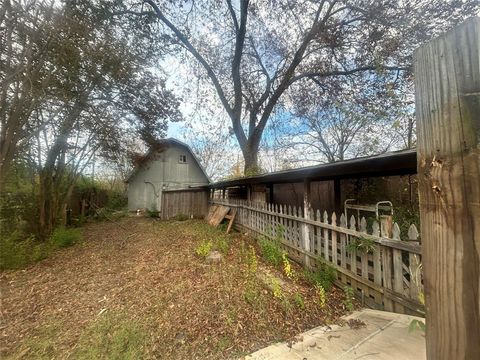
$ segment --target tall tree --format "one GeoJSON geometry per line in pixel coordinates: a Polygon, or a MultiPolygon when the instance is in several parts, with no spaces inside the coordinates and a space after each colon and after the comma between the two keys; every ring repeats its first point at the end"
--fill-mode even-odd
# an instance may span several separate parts
{"type": "Polygon", "coordinates": [[[51,30],[53,1],[12,2],[8,0],[4,0],[0,6],[0,148],[0,192],[1,192],[11,163],[17,152],[17,148],[26,142],[38,129],[29,120],[32,113],[42,100],[50,82],[52,73],[48,63],[49,52],[48,45],[53,35],[51,30]]]}
{"type": "MultiPolygon", "coordinates": [[[[276,146],[280,148],[293,148],[304,153],[303,160],[334,162],[335,161],[381,153],[394,149],[411,148],[414,142],[414,118],[413,97],[410,93],[411,89],[397,86],[400,77],[382,76],[378,73],[375,77],[358,75],[345,80],[334,94],[326,93],[314,81],[304,91],[293,92],[289,97],[288,116],[294,118],[295,122],[287,123],[274,119],[271,124],[275,131],[276,146]]],[[[402,81],[406,85],[410,84],[406,81],[402,81]]]]}
{"type": "Polygon", "coordinates": [[[399,71],[409,71],[413,49],[434,35],[457,23],[479,7],[476,1],[382,1],[365,2],[328,0],[316,1],[297,1],[289,0],[251,3],[247,0],[216,2],[158,2],[154,0],[140,1],[140,7],[126,3],[116,14],[128,13],[157,18],[171,34],[173,43],[188,53],[204,70],[203,75],[215,89],[220,102],[230,118],[232,127],[244,157],[246,172],[250,172],[258,167],[258,151],[263,134],[272,112],[288,90],[295,84],[300,88],[307,82],[314,81],[322,86],[323,90],[334,93],[344,78],[363,72],[369,72],[374,77],[378,72],[399,71]],[[151,12],[144,6],[149,5],[151,12]]]}
{"type": "MultiPolygon", "coordinates": [[[[13,158],[31,156],[37,165],[39,210],[38,219],[38,229],[41,236],[47,236],[57,223],[58,214],[69,195],[76,180],[95,155],[114,161],[125,151],[126,138],[138,135],[145,143],[152,144],[165,135],[168,121],[177,121],[181,118],[178,110],[179,100],[166,89],[160,70],[152,71],[159,55],[157,46],[145,47],[143,33],[133,33],[106,16],[104,8],[92,7],[88,1],[67,1],[63,4],[51,3],[46,8],[44,2],[28,2],[34,6],[27,11],[21,3],[15,3],[21,16],[29,16],[33,8],[38,14],[38,26],[31,28],[27,34],[35,44],[31,47],[45,51],[38,82],[45,84],[30,111],[21,121],[11,117],[11,112],[6,113],[6,130],[10,131],[15,127],[22,130],[21,137],[10,139],[13,158]],[[28,145],[25,152],[18,145],[20,141],[28,145]],[[50,36],[35,36],[43,31],[50,36]]],[[[6,89],[6,105],[14,108],[18,97],[14,91],[16,87],[12,85],[6,89]]],[[[31,81],[27,73],[21,71],[18,75],[18,83],[31,81]]],[[[18,49],[14,41],[12,48],[18,49]]],[[[22,22],[20,17],[17,27],[22,22]]],[[[10,72],[4,71],[8,77],[10,72]]]]}

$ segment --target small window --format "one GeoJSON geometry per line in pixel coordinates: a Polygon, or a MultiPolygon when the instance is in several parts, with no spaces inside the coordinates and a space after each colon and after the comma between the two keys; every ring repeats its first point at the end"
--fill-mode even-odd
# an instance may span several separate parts
{"type": "Polygon", "coordinates": [[[179,158],[179,163],[187,163],[186,155],[180,155],[179,158]]]}

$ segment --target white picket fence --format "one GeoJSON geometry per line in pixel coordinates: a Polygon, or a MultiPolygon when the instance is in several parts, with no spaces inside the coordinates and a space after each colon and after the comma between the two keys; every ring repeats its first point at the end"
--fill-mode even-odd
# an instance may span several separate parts
{"type": "Polygon", "coordinates": [[[237,209],[235,225],[239,230],[247,232],[255,236],[278,237],[291,258],[309,268],[317,268],[320,257],[337,270],[337,285],[342,286],[348,285],[352,287],[360,300],[370,307],[408,314],[423,315],[425,311],[420,299],[423,292],[421,262],[421,247],[418,241],[418,232],[415,225],[411,225],[408,232],[402,241],[398,224],[374,221],[367,231],[367,221],[362,217],[359,222],[352,215],[348,222],[343,213],[339,219],[334,212],[329,216],[327,212],[321,213],[312,209],[305,211],[301,208],[231,199],[210,199],[210,203],[224,205],[237,209]],[[347,246],[354,241],[364,244],[368,244],[369,252],[355,250],[356,246],[347,246]]]}

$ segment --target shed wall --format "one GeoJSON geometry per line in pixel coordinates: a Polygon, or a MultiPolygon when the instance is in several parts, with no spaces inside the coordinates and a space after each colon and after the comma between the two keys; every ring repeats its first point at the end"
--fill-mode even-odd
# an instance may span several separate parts
{"type": "Polygon", "coordinates": [[[209,190],[192,190],[164,191],[162,205],[163,210],[161,215],[163,219],[169,219],[179,215],[185,215],[191,218],[204,218],[208,212],[209,190]]]}
{"type": "Polygon", "coordinates": [[[152,156],[152,159],[147,162],[141,167],[137,169],[135,174],[129,179],[128,188],[128,210],[133,211],[140,209],[156,209],[162,212],[162,191],[186,188],[191,186],[195,186],[208,184],[209,182],[196,160],[190,152],[182,146],[176,146],[172,145],[165,150],[152,156]],[[180,155],[186,155],[186,163],[180,162],[180,155]]]}

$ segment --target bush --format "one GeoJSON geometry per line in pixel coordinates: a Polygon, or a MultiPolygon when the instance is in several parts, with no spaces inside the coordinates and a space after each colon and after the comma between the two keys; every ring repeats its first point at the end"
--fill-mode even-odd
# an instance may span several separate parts
{"type": "Polygon", "coordinates": [[[362,254],[367,254],[371,253],[372,254],[377,250],[375,246],[375,242],[373,240],[365,238],[360,237],[360,238],[355,237],[351,237],[349,244],[346,246],[346,250],[351,253],[355,251],[362,254]]]}
{"type": "Polygon", "coordinates": [[[299,309],[303,310],[305,309],[305,305],[303,296],[299,293],[295,293],[293,299],[296,305],[299,309]]]}
{"type": "Polygon", "coordinates": [[[49,243],[55,248],[59,248],[68,247],[80,241],[82,237],[79,229],[56,228],[49,239],[49,243]]]}
{"type": "Polygon", "coordinates": [[[210,241],[207,241],[203,240],[197,247],[195,250],[196,254],[201,257],[207,257],[210,253],[212,249],[213,245],[214,244],[210,241]]]}
{"type": "Polygon", "coordinates": [[[279,266],[283,261],[283,251],[280,246],[280,242],[277,239],[271,240],[267,238],[262,238],[260,241],[260,245],[262,254],[266,261],[270,263],[275,266],[279,266]]]}
{"type": "Polygon", "coordinates": [[[22,268],[30,264],[47,258],[53,250],[70,246],[81,241],[82,236],[79,229],[71,228],[57,228],[52,234],[46,242],[38,242],[33,235],[26,236],[17,231],[8,236],[0,238],[0,270],[22,268]]]}
{"type": "Polygon", "coordinates": [[[344,290],[345,296],[344,302],[345,308],[349,311],[353,311],[354,306],[353,303],[354,296],[354,292],[353,288],[349,287],[350,286],[345,286],[344,290]]]}
{"type": "Polygon", "coordinates": [[[113,210],[118,210],[122,209],[126,207],[128,202],[128,198],[123,193],[116,191],[112,191],[107,192],[108,197],[108,201],[107,202],[106,207],[113,210]]]}
{"type": "Polygon", "coordinates": [[[230,244],[228,240],[224,237],[219,237],[216,242],[215,247],[218,251],[225,255],[227,254],[230,247],[230,244]]]}
{"type": "Polygon", "coordinates": [[[30,251],[33,246],[34,239],[33,236],[23,239],[21,235],[18,231],[14,231],[10,236],[3,237],[2,235],[2,240],[0,242],[0,269],[15,269],[23,267],[27,265],[30,261],[30,251]]]}
{"type": "Polygon", "coordinates": [[[324,308],[326,304],[327,300],[327,297],[325,289],[320,285],[315,285],[315,289],[318,297],[318,304],[320,308],[324,308]]]}
{"type": "Polygon", "coordinates": [[[315,286],[321,286],[324,290],[328,292],[331,288],[336,278],[336,269],[329,265],[324,262],[321,262],[320,267],[317,271],[313,271],[307,270],[304,271],[304,279],[308,282],[315,286]]]}

